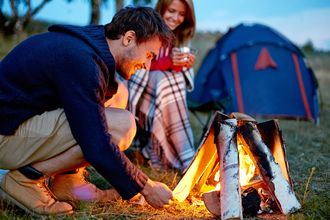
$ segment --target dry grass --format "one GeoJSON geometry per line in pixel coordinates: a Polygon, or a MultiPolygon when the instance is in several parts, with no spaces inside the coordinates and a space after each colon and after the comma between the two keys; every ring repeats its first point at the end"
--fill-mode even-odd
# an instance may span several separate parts
{"type": "MultiPolygon", "coordinates": [[[[146,203],[143,205],[138,205],[127,201],[121,200],[114,202],[100,204],[94,203],[80,203],[74,215],[66,217],[65,219],[212,219],[212,215],[207,210],[196,192],[192,192],[185,202],[181,203],[176,203],[165,209],[154,209],[146,203]]],[[[180,177],[178,173],[174,171],[157,171],[145,166],[141,166],[137,164],[150,178],[166,183],[171,189],[174,189],[180,177]]],[[[34,219],[34,217],[27,215],[22,211],[1,201],[0,206],[0,219],[34,219]]],[[[98,175],[93,169],[92,172],[94,181],[99,183],[103,181],[103,178],[98,175]]],[[[56,219],[58,218],[50,216],[45,219],[56,219]]]]}
{"type": "MultiPolygon", "coordinates": [[[[165,209],[158,210],[153,208],[147,204],[141,205],[137,205],[123,200],[107,205],[102,206],[103,212],[96,215],[105,216],[110,215],[116,218],[119,217],[133,219],[201,219],[212,218],[212,216],[207,210],[204,205],[201,201],[200,195],[196,192],[192,192],[185,202],[181,203],[175,203],[169,207],[165,209]]],[[[133,161],[136,165],[148,175],[151,179],[159,181],[164,183],[170,187],[168,188],[174,189],[181,177],[180,173],[174,170],[160,171],[151,169],[147,166],[143,165],[140,165],[137,161],[133,161]]],[[[94,179],[103,178],[94,176],[94,179]]],[[[100,210],[100,205],[95,206],[100,210]]]]}

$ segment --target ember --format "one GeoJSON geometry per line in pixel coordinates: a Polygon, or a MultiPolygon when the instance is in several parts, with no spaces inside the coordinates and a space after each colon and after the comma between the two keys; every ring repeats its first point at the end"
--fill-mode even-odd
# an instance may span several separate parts
{"type": "Polygon", "coordinates": [[[294,193],[292,181],[288,171],[288,164],[286,160],[285,149],[277,121],[273,120],[261,123],[258,123],[253,119],[239,113],[229,116],[216,112],[212,120],[194,159],[188,168],[185,174],[173,192],[175,197],[179,201],[184,201],[194,186],[201,192],[204,192],[202,196],[206,206],[211,213],[224,219],[235,218],[243,219],[243,213],[248,216],[255,215],[266,211],[270,213],[274,210],[278,210],[285,214],[293,213],[301,207],[294,193]]]}

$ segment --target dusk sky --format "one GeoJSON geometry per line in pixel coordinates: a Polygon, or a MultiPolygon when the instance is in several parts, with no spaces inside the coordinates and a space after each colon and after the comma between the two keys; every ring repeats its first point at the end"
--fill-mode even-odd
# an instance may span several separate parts
{"type": "MultiPolygon", "coordinates": [[[[206,30],[226,32],[230,26],[234,26],[240,23],[259,23],[267,25],[279,31],[296,44],[301,45],[311,40],[316,48],[330,50],[330,0],[194,0],[197,22],[197,30],[206,30]]],[[[48,3],[36,18],[52,21],[58,23],[66,23],[80,25],[84,25],[88,23],[89,19],[89,6],[86,0],[76,0],[72,3],[69,3],[65,0],[54,0],[48,3]]],[[[104,24],[110,21],[114,13],[114,0],[108,0],[108,4],[102,7],[102,16],[101,23],[104,24]]],[[[132,0],[126,0],[124,5],[130,5],[132,0]]],[[[5,0],[3,7],[8,8],[8,1],[5,0]]],[[[41,0],[32,0],[33,4],[41,0]]]]}

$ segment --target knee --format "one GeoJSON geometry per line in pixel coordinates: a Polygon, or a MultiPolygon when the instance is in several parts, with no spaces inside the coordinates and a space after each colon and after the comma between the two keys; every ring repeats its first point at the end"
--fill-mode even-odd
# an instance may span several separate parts
{"type": "Polygon", "coordinates": [[[80,146],[78,145],[76,145],[74,146],[67,151],[70,151],[70,157],[71,155],[74,156],[76,158],[78,158],[82,160],[84,159],[84,155],[80,146]]]}
{"type": "Polygon", "coordinates": [[[125,109],[127,105],[128,99],[128,90],[126,85],[122,82],[118,81],[118,86],[117,93],[113,95],[113,97],[105,102],[104,106],[107,107],[114,107],[116,108],[125,109]]]}
{"type": "Polygon", "coordinates": [[[122,151],[126,150],[131,144],[136,133],[136,127],[135,118],[129,111],[121,109],[111,108],[107,108],[105,112],[106,114],[108,126],[108,131],[111,135],[113,143],[115,143],[120,149],[122,151]]]}
{"type": "Polygon", "coordinates": [[[125,114],[127,114],[125,122],[120,127],[122,135],[122,137],[118,144],[118,148],[119,147],[121,151],[128,149],[132,142],[135,136],[136,132],[136,127],[135,118],[130,112],[125,110],[125,114]]]}

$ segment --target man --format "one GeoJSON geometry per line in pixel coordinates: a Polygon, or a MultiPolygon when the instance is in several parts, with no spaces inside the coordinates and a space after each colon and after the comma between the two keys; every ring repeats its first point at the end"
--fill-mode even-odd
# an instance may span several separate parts
{"type": "Polygon", "coordinates": [[[11,170],[1,179],[0,192],[3,197],[31,214],[73,214],[73,208],[66,200],[62,193],[51,192],[45,183],[46,177],[65,180],[65,173],[71,173],[75,169],[90,164],[116,189],[123,199],[130,199],[138,193],[142,194],[150,205],[159,209],[172,200],[172,191],[164,184],[151,180],[131,163],[122,152],[130,145],[136,130],[134,118],[128,111],[115,108],[105,108],[104,104],[117,90],[115,71],[127,80],[138,69],[150,67],[151,60],[156,56],[161,46],[171,44],[172,34],[159,15],[150,8],[139,7],[122,9],[114,17],[110,23],[104,26],[91,26],[81,27],[65,25],[50,26],[48,33],[32,36],[18,45],[0,62],[0,168],[11,170]]]}

